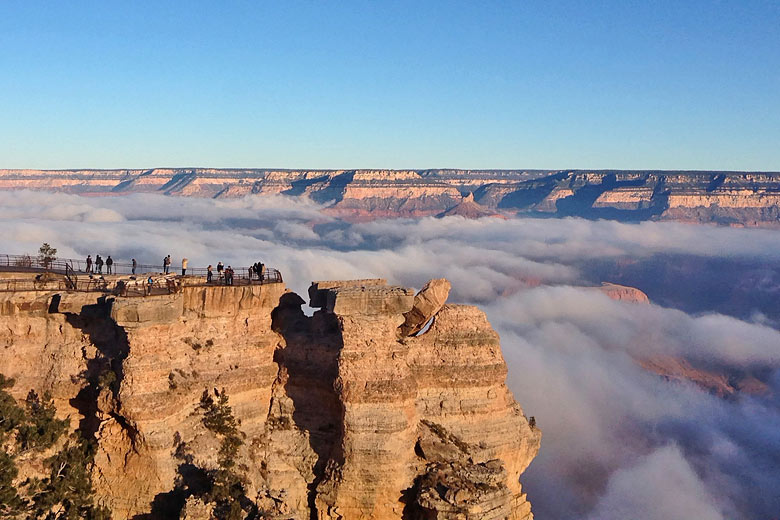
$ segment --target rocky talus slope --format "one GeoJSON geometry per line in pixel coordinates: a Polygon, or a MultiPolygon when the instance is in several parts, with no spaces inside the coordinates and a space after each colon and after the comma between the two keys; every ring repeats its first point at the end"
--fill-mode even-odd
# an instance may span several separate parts
{"type": "MultiPolygon", "coordinates": [[[[195,496],[198,471],[217,467],[221,451],[217,437],[204,426],[201,395],[227,393],[243,442],[237,455],[250,502],[269,519],[399,519],[403,518],[532,519],[532,513],[518,479],[539,450],[541,432],[525,416],[505,384],[506,370],[497,335],[479,308],[446,303],[450,283],[434,279],[419,293],[378,280],[315,282],[309,294],[314,313],[310,317],[303,312],[304,299],[277,284],[246,286],[184,286],[178,294],[144,297],[126,297],[40,290],[0,294],[0,372],[16,379],[14,398],[22,399],[27,390],[50,391],[61,416],[70,418],[71,428],[96,440],[97,452],[92,473],[99,503],[109,506],[114,518],[211,518],[216,513],[208,500],[195,496]]],[[[41,461],[22,460],[19,479],[34,474],[41,461]]]]}
{"type": "Polygon", "coordinates": [[[0,170],[0,189],[34,189],[86,194],[118,195],[132,193],[162,193],[168,195],[207,197],[234,197],[250,194],[304,196],[329,205],[328,211],[338,216],[354,220],[452,214],[472,218],[502,214],[574,216],[635,221],[657,219],[753,226],[774,226],[780,224],[780,172],[668,171],[414,170],[284,170],[258,169],[160,168],[145,170],[0,170]]]}

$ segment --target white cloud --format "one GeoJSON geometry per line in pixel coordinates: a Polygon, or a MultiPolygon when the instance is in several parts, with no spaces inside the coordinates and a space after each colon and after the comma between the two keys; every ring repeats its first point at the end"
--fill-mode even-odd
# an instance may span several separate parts
{"type": "MultiPolygon", "coordinates": [[[[0,193],[0,251],[10,253],[34,252],[44,240],[59,248],[60,256],[81,258],[96,253],[158,265],[164,255],[187,256],[192,267],[223,262],[241,267],[259,260],[281,269],[289,286],[304,296],[311,279],[385,277],[391,282],[419,288],[427,279],[445,276],[453,282],[452,301],[480,303],[500,334],[509,369],[509,384],[528,415],[535,415],[544,434],[541,452],[522,479],[539,518],[671,518],[772,517],[780,508],[775,486],[780,480],[780,379],[780,333],[773,326],[778,318],[753,311],[753,323],[711,312],[699,316],[655,305],[637,305],[613,301],[597,291],[573,286],[587,282],[582,272],[589,262],[615,257],[640,258],[656,254],[682,254],[741,261],[759,258],[775,266],[780,259],[780,232],[652,222],[637,224],[569,219],[464,220],[459,218],[379,221],[350,225],[320,213],[321,206],[306,199],[252,196],[227,200],[176,198],[152,195],[95,198],[24,191],[0,193]],[[691,384],[670,382],[640,369],[634,358],[660,354],[684,357],[702,364],[741,370],[760,370],[775,394],[765,398],[720,399],[691,384]]],[[[780,307],[771,277],[760,275],[762,294],[780,307]]],[[[665,284],[648,272],[650,284],[665,284]]],[[[731,274],[705,272],[702,276],[717,277],[731,274]]]]}

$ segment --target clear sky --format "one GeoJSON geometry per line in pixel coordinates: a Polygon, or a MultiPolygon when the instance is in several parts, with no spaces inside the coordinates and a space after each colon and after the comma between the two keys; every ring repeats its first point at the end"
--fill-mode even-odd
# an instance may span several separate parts
{"type": "Polygon", "coordinates": [[[0,0],[0,168],[99,168],[177,166],[321,168],[619,168],[780,170],[780,1],[620,1],[394,2],[68,1],[0,0]]]}

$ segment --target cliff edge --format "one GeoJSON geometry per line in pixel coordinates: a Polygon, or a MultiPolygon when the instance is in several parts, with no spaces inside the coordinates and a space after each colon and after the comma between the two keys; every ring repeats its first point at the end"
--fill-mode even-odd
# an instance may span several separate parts
{"type": "MultiPolygon", "coordinates": [[[[403,518],[532,519],[531,509],[518,479],[539,450],[541,432],[528,421],[505,384],[507,370],[496,334],[479,308],[446,303],[449,282],[435,280],[416,296],[411,289],[388,285],[382,280],[315,282],[310,291],[313,316],[303,313],[304,300],[279,283],[253,286],[185,286],[175,294],[144,297],[99,296],[87,293],[38,290],[0,293],[0,371],[17,381],[11,393],[19,401],[29,389],[52,394],[59,416],[70,419],[70,428],[95,441],[96,451],[91,472],[98,503],[109,508],[114,518],[222,518],[219,503],[205,476],[221,474],[227,463],[238,478],[229,490],[242,489],[236,511],[243,518],[311,519],[399,519],[403,518]]],[[[36,461],[30,459],[18,478],[34,473],[36,461]]]]}

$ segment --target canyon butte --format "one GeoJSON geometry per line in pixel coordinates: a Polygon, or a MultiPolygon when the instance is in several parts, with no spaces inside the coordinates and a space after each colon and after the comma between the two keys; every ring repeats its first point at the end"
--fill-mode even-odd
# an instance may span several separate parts
{"type": "Polygon", "coordinates": [[[380,218],[458,215],[469,217],[523,215],[545,217],[575,216],[626,221],[667,220],[742,226],[777,226],[780,222],[780,172],[567,170],[554,171],[540,170],[313,170],[158,168],[145,170],[0,170],[0,189],[26,189],[60,191],[85,195],[117,195],[133,193],[160,193],[168,195],[218,198],[278,194],[308,197],[317,202],[327,204],[329,213],[348,220],[367,220],[380,218]]]}
{"type": "MultiPolygon", "coordinates": [[[[266,519],[532,519],[531,507],[518,479],[539,450],[541,432],[524,413],[505,384],[507,372],[497,334],[478,307],[446,303],[451,284],[444,279],[432,280],[418,292],[378,280],[313,282],[308,295],[313,315],[304,314],[304,300],[280,283],[234,286],[188,284],[185,277],[179,290],[171,294],[140,297],[65,291],[56,282],[41,281],[34,290],[0,293],[0,372],[16,381],[9,393],[20,403],[30,389],[51,395],[59,417],[68,420],[69,429],[94,442],[96,452],[89,468],[96,501],[118,519],[214,518],[216,506],[198,492],[199,477],[220,467],[226,438],[233,434],[236,467],[242,475],[247,503],[241,506],[266,519]],[[231,434],[216,433],[213,425],[220,421],[231,434]],[[214,405],[229,401],[230,414],[214,405]]],[[[40,475],[48,452],[18,454],[18,482],[40,475]]]]}

